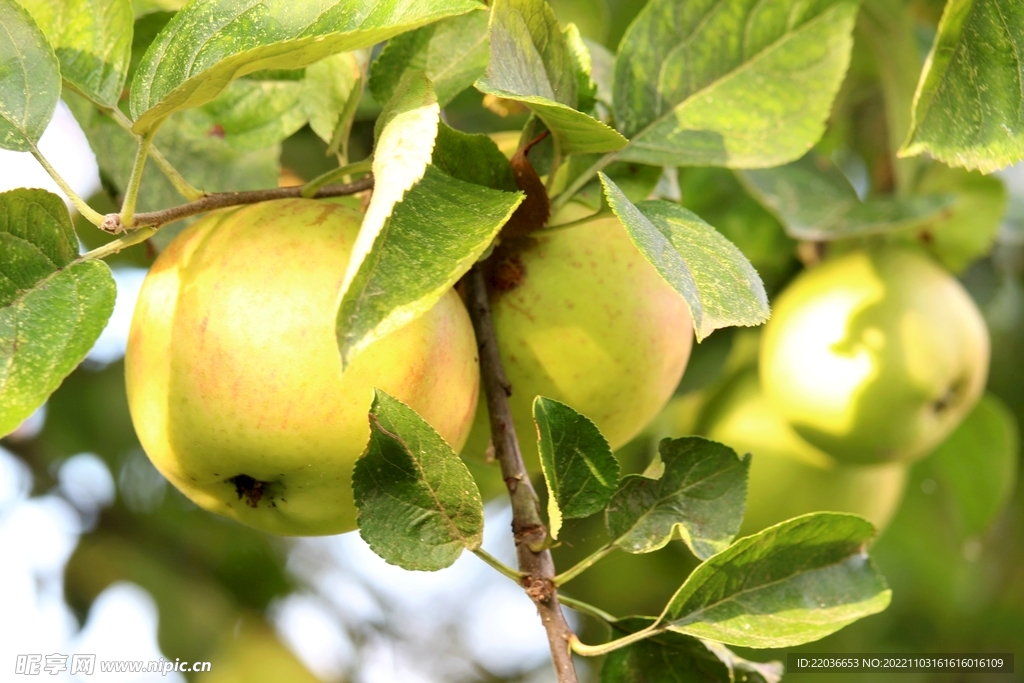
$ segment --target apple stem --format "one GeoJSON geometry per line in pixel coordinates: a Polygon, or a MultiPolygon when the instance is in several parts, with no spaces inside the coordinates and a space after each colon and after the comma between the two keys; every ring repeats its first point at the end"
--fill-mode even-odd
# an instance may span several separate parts
{"type": "Polygon", "coordinates": [[[543,548],[548,534],[541,515],[539,501],[523,462],[513,423],[508,399],[513,391],[504,370],[494,329],[485,278],[481,265],[477,263],[466,276],[468,307],[475,331],[480,357],[480,371],[489,413],[492,443],[510,496],[513,515],[512,526],[521,578],[520,583],[535,605],[547,634],[558,683],[578,683],[569,645],[576,639],[562,612],[554,579],[555,567],[549,550],[543,548]]]}

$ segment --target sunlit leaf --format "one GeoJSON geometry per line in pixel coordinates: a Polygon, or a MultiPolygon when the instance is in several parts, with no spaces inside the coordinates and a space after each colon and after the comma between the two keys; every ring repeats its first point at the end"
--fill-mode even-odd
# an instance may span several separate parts
{"type": "Polygon", "coordinates": [[[333,55],[306,68],[300,98],[311,128],[324,142],[331,143],[338,134],[340,144],[346,143],[364,82],[366,62],[370,57],[367,49],[333,55]]]}
{"type": "Polygon", "coordinates": [[[698,341],[704,339],[716,329],[733,325],[750,326],[762,324],[769,316],[767,296],[760,278],[745,256],[731,243],[693,213],[674,203],[658,200],[640,202],[634,206],[606,175],[600,174],[609,204],[622,222],[634,243],[668,283],[687,300],[698,341]]]}
{"type": "Polygon", "coordinates": [[[361,351],[376,340],[407,324],[430,309],[481,256],[522,199],[522,195],[494,190],[454,179],[430,166],[422,178],[395,207],[344,294],[338,311],[337,330],[339,349],[346,365],[361,351]]]}
{"type": "Polygon", "coordinates": [[[771,169],[739,171],[738,175],[751,193],[780,220],[789,235],[795,239],[823,241],[890,233],[924,228],[946,216],[955,202],[953,196],[938,194],[869,198],[862,202],[853,187],[839,169],[825,157],[811,154],[797,161],[771,169]]]}
{"type": "Polygon", "coordinates": [[[41,405],[85,356],[103,329],[113,309],[115,286],[108,267],[100,261],[73,263],[77,255],[77,241],[67,209],[60,198],[43,190],[19,189],[0,194],[0,435],[8,434],[41,405]]]}
{"type": "Polygon", "coordinates": [[[592,421],[563,403],[539,396],[533,402],[533,417],[536,424],[541,465],[548,489],[549,532],[553,538],[557,538],[564,519],[585,518],[602,510],[615,492],[618,484],[619,466],[606,440],[592,421]]]}
{"type": "Polygon", "coordinates": [[[625,476],[607,507],[606,519],[609,532],[615,546],[632,553],[644,553],[663,548],[677,533],[697,557],[705,559],[724,549],[738,532],[743,516],[750,455],[740,458],[730,447],[697,436],[663,441],[658,448],[663,470],[658,480],[641,475],[625,476]]]}
{"type": "Polygon", "coordinates": [[[379,102],[388,102],[403,75],[409,70],[422,70],[433,83],[440,107],[444,107],[458,94],[473,84],[485,71],[489,57],[488,13],[483,12],[472,12],[437,22],[391,39],[372,67],[369,85],[375,99],[379,102]]]}
{"type": "Polygon", "coordinates": [[[670,601],[658,622],[674,631],[733,645],[761,648],[789,647],[817,640],[863,617],[882,611],[889,605],[891,593],[864,549],[876,532],[870,523],[856,515],[822,512],[797,517],[741,539],[695,568],[670,601]]]}
{"type": "Polygon", "coordinates": [[[899,154],[909,156],[926,152],[949,165],[990,172],[1024,159],[1024,109],[1021,105],[1021,89],[1024,82],[1024,5],[1017,0],[948,0],[915,95],[911,130],[899,154]]]}
{"type": "Polygon", "coordinates": [[[147,51],[133,80],[131,91],[131,109],[137,133],[144,133],[176,111],[198,106],[213,99],[234,79],[264,69],[293,69],[306,66],[333,54],[368,47],[396,35],[443,18],[483,8],[476,0],[421,0],[410,2],[399,0],[326,0],[296,3],[291,0],[210,0],[190,3],[174,16],[147,51]]]}
{"type": "Polygon", "coordinates": [[[307,122],[307,115],[301,101],[303,83],[295,81],[258,80],[242,79],[232,83],[214,100],[183,114],[177,122],[183,134],[194,139],[205,137],[221,138],[229,147],[244,151],[258,150],[278,144],[301,128],[307,122]]]}
{"type": "Polygon", "coordinates": [[[0,147],[17,151],[30,151],[38,141],[54,113],[62,89],[58,61],[45,36],[26,10],[14,0],[0,0],[0,90],[0,147]]]}
{"type": "Polygon", "coordinates": [[[448,175],[459,180],[509,192],[518,192],[516,180],[508,160],[489,136],[482,134],[469,134],[454,130],[441,122],[432,156],[432,164],[448,175]]]}
{"type": "Polygon", "coordinates": [[[353,490],[358,511],[358,522],[361,536],[380,557],[405,569],[433,571],[450,566],[465,549],[473,550],[481,546],[483,530],[483,506],[479,491],[467,467],[436,431],[410,408],[380,390],[376,390],[370,413],[371,436],[367,449],[356,464],[353,476],[353,490]]]}
{"type": "Polygon", "coordinates": [[[481,91],[503,98],[521,102],[537,115],[551,132],[562,154],[605,152],[622,148],[627,142],[621,135],[598,120],[577,110],[577,77],[573,57],[551,9],[544,0],[496,0],[491,11],[490,30],[490,59],[486,73],[475,85],[481,91]]]}
{"type": "Polygon", "coordinates": [[[131,53],[133,29],[133,13],[129,0],[18,0],[30,13],[49,41],[59,61],[62,78],[87,97],[104,106],[113,107],[120,98],[126,80],[131,53]]]}
{"type": "Polygon", "coordinates": [[[770,167],[799,157],[820,138],[834,97],[845,74],[852,44],[851,34],[858,6],[857,0],[751,2],[743,0],[651,0],[622,39],[616,64],[615,109],[618,127],[631,143],[618,154],[620,159],[656,165],[714,165],[742,168],[770,167]]]}

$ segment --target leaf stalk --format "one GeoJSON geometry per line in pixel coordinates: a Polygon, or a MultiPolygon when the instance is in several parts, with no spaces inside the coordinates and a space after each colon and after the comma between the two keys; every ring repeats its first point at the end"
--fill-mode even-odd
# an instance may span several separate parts
{"type": "MultiPolygon", "coordinates": [[[[154,163],[170,182],[181,196],[190,201],[202,198],[206,193],[190,184],[160,151],[156,146],[151,143],[149,153],[154,163]]],[[[114,107],[101,109],[125,130],[135,138],[139,137],[132,129],[132,123],[119,108],[114,107]]]]}
{"type": "Polygon", "coordinates": [[[126,188],[125,194],[120,213],[120,221],[123,228],[130,228],[135,227],[135,208],[142,177],[146,161],[156,128],[153,128],[139,139],[137,152],[126,188]]]}
{"type": "Polygon", "coordinates": [[[500,573],[518,583],[524,578],[523,574],[505,564],[486,551],[480,548],[471,551],[482,560],[500,573]]]}
{"type": "Polygon", "coordinates": [[[372,167],[372,159],[369,158],[362,161],[344,165],[326,172],[311,180],[301,187],[300,193],[303,198],[312,198],[324,186],[343,180],[346,176],[350,176],[357,173],[367,173],[371,171],[372,167]]]}
{"type": "Polygon", "coordinates": [[[564,572],[554,577],[553,581],[556,586],[560,586],[570,581],[591,567],[610,553],[615,549],[614,545],[608,544],[564,572]]]}
{"type": "Polygon", "coordinates": [[[571,639],[570,644],[572,651],[582,656],[593,657],[604,655],[656,635],[666,630],[656,625],[652,625],[646,628],[600,645],[588,645],[583,643],[575,636],[571,639]]]}
{"type": "Polygon", "coordinates": [[[75,261],[76,263],[91,260],[104,258],[113,254],[117,253],[123,249],[142,242],[148,239],[157,232],[157,227],[147,227],[135,231],[129,234],[110,242],[79,256],[75,261]]]}
{"type": "Polygon", "coordinates": [[[48,161],[44,157],[34,144],[30,151],[34,157],[56,183],[73,204],[82,216],[98,227],[102,225],[105,219],[103,215],[91,208],[84,199],[79,196],[48,161]]]}

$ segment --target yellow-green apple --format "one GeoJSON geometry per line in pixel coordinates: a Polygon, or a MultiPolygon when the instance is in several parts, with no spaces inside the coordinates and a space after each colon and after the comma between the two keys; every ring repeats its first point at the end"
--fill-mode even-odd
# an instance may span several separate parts
{"type": "Polygon", "coordinates": [[[765,329],[760,354],[761,383],[767,397],[803,438],[843,462],[872,463],[914,460],[929,454],[963,419],[983,393],[989,362],[989,337],[980,312],[958,281],[923,253],[901,247],[846,253],[800,275],[782,294],[765,329]]]}
{"type": "MultiPolygon", "coordinates": [[[[632,243],[620,221],[612,215],[585,221],[591,210],[572,203],[552,220],[552,226],[512,243],[506,242],[490,261],[489,280],[494,325],[505,370],[512,387],[511,404],[513,420],[528,471],[540,471],[532,409],[533,398],[539,394],[565,403],[594,421],[614,450],[634,437],[662,410],[681,378],[689,356],[694,333],[685,300],[666,283],[632,243]]],[[[486,411],[480,410],[465,453],[468,459],[482,457],[490,440],[486,411]]]]}
{"type": "Polygon", "coordinates": [[[475,340],[468,315],[457,295],[450,291],[425,315],[369,346],[343,373],[335,338],[335,319],[341,285],[362,217],[359,212],[339,204],[291,198],[208,215],[179,235],[154,263],[140,293],[131,328],[126,359],[127,389],[132,418],[142,445],[157,469],[198,506],[264,530],[285,535],[338,534],[355,528],[355,511],[351,489],[351,471],[369,439],[368,413],[375,386],[413,407],[457,450],[464,444],[475,412],[479,380],[475,340]]]}
{"type": "Polygon", "coordinates": [[[884,529],[898,508],[904,491],[909,465],[899,462],[866,465],[842,464],[805,441],[791,428],[761,391],[756,371],[751,369],[735,377],[708,403],[700,419],[700,432],[712,439],[728,445],[740,454],[752,453],[746,508],[741,534],[749,534],[795,516],[818,511],[850,512],[864,516],[880,530],[884,529]]]}

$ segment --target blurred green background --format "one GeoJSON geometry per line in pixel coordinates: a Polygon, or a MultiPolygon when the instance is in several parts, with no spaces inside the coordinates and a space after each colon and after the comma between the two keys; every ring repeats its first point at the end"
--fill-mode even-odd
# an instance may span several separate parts
{"type": "MultiPolygon", "coordinates": [[[[154,658],[213,661],[212,673],[185,677],[203,681],[552,681],[544,639],[529,601],[515,587],[470,556],[439,575],[408,574],[382,563],[352,534],[340,538],[295,540],[272,537],[200,511],[165,482],[140,451],[128,414],[116,334],[65,381],[40,413],[1,444],[0,489],[1,639],[21,653],[42,632],[50,649],[148,642],[154,658]]],[[[800,652],[1024,652],[1024,501],[1017,467],[1005,467],[996,487],[1007,499],[994,510],[980,510],[947,460],[955,457],[968,472],[979,444],[967,444],[914,464],[900,508],[871,552],[894,592],[891,607],[800,652]]],[[[978,209],[999,226],[991,252],[958,274],[986,316],[993,343],[989,390],[1019,425],[1024,415],[1024,169],[1018,166],[989,181],[1006,186],[978,209]]],[[[898,192],[901,174],[921,174],[921,160],[893,161],[893,116],[885,85],[893,66],[861,16],[851,68],[818,151],[830,156],[862,196],[898,192]]],[[[799,246],[728,170],[692,168],[677,172],[680,200],[739,246],[758,269],[773,297],[800,269],[799,246]]],[[[657,613],[697,562],[678,541],[649,556],[614,554],[567,587],[567,594],[591,602],[616,615],[657,613]]],[[[658,435],[696,432],[703,408],[730,379],[750,365],[757,333],[722,329],[695,349],[670,413],[620,453],[626,471],[643,471],[658,435]]],[[[550,0],[562,22],[574,21],[587,39],[612,50],[643,3],[639,0],[550,0]]],[[[469,89],[444,111],[448,124],[471,133],[520,129],[525,115],[502,116],[481,106],[483,96],[469,89]]],[[[307,126],[285,142],[281,156],[282,175],[295,183],[331,168],[324,145],[307,126]]],[[[155,253],[141,245],[112,258],[120,286],[122,327],[130,315],[131,298],[155,253]]],[[[599,518],[569,524],[562,536],[581,540],[555,550],[558,566],[566,567],[604,542],[599,518]]],[[[942,7],[940,0],[919,0],[910,5],[918,59],[922,64],[942,7]]],[[[488,507],[488,549],[512,563],[507,511],[500,498],[488,507]]],[[[367,95],[353,132],[351,159],[368,155],[378,106],[367,95]]],[[[971,677],[940,674],[871,675],[871,680],[952,681],[971,677]]],[[[606,637],[600,625],[581,617],[575,620],[588,643],[606,637]]],[[[79,232],[90,249],[109,238],[85,227],[79,232]]],[[[743,651],[751,659],[785,658],[786,652],[743,651]]],[[[866,675],[815,675],[817,681],[863,680],[866,675]]],[[[102,190],[91,200],[101,212],[114,204],[102,190]]],[[[139,32],[167,16],[146,14],[139,19],[139,32]]],[[[124,644],[124,659],[147,659],[124,644]]],[[[598,666],[584,664],[586,674],[596,681],[598,666]]],[[[1015,432],[1006,448],[1017,458],[1015,432]]],[[[1015,678],[979,674],[986,681],[1015,678]]]]}

